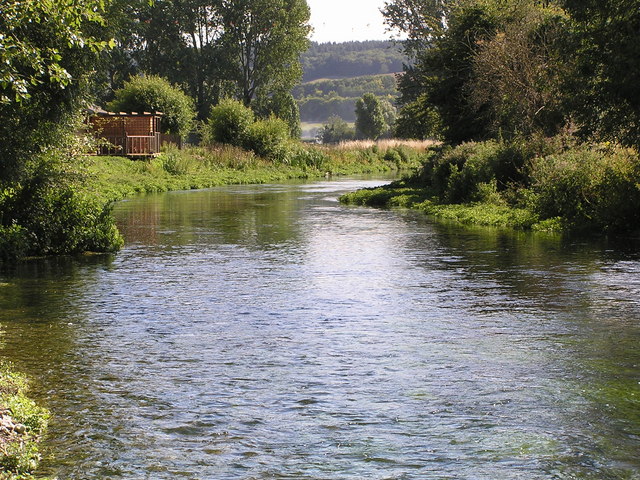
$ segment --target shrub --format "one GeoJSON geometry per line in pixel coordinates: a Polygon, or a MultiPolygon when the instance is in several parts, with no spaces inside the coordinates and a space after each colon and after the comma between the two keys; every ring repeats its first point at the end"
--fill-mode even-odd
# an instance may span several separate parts
{"type": "Polygon", "coordinates": [[[318,135],[319,140],[324,144],[335,143],[352,140],[355,138],[355,129],[348,124],[347,122],[337,115],[333,115],[328,118],[326,125],[324,124],[318,135]]]}
{"type": "Polygon", "coordinates": [[[572,228],[618,231],[637,229],[640,224],[640,159],[638,153],[632,150],[618,148],[608,149],[589,147],[583,147],[574,150],[537,159],[533,166],[532,205],[543,219],[558,217],[562,217],[567,225],[572,228]]]}
{"type": "Polygon", "coordinates": [[[134,111],[138,112],[149,111],[159,111],[163,113],[161,124],[165,132],[179,135],[183,137],[187,135],[193,126],[195,115],[194,101],[181,90],[162,77],[156,76],[136,76],[127,81],[123,88],[115,92],[115,99],[106,106],[113,111],[134,111]]]}
{"type": "Polygon", "coordinates": [[[26,255],[68,254],[89,251],[115,251],[122,246],[123,240],[110,213],[111,207],[96,200],[92,200],[79,194],[73,186],[50,184],[40,179],[34,179],[5,201],[2,206],[4,221],[9,221],[9,225],[0,228],[0,252],[4,260],[13,259],[26,255]]]}
{"type": "Polygon", "coordinates": [[[168,173],[172,175],[185,175],[194,169],[195,160],[194,157],[178,149],[176,146],[171,145],[166,147],[160,157],[162,168],[168,173]]]}
{"type": "Polygon", "coordinates": [[[249,126],[244,145],[248,150],[252,150],[257,155],[270,160],[283,162],[287,160],[287,155],[289,152],[289,129],[288,124],[284,121],[275,117],[264,120],[260,120],[249,126]]]}
{"type": "Polygon", "coordinates": [[[249,129],[254,122],[254,115],[253,111],[238,100],[230,99],[224,99],[216,106],[212,107],[206,129],[207,136],[209,141],[237,146],[243,146],[249,129]]]}
{"type": "Polygon", "coordinates": [[[529,184],[529,162],[534,157],[542,146],[523,143],[503,143],[494,141],[465,143],[455,148],[448,147],[441,150],[428,161],[424,165],[420,175],[420,180],[434,189],[443,202],[454,203],[480,200],[486,194],[487,185],[494,185],[496,193],[508,190],[514,185],[525,186],[529,184]]]}

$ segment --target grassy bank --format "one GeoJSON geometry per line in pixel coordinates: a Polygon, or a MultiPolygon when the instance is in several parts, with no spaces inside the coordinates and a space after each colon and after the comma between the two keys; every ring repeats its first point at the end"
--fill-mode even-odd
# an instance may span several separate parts
{"type": "Polygon", "coordinates": [[[195,189],[234,184],[257,184],[304,178],[319,178],[329,175],[344,175],[389,172],[418,168],[424,160],[425,149],[414,146],[373,144],[365,146],[341,147],[300,146],[290,160],[285,162],[268,161],[240,148],[229,146],[205,147],[192,147],[181,150],[170,148],[158,157],[148,160],[131,160],[124,157],[84,157],[84,175],[83,188],[91,196],[110,201],[137,194],[177,190],[195,189]]]}
{"type": "Polygon", "coordinates": [[[455,148],[447,147],[435,147],[426,155],[427,159],[417,174],[385,187],[355,192],[341,197],[344,203],[374,206],[414,208],[436,217],[472,224],[515,228],[529,230],[562,232],[571,231],[613,234],[635,232],[640,228],[640,157],[635,150],[609,145],[578,145],[565,138],[537,139],[519,143],[485,142],[464,144],[455,148]]]}
{"type": "Polygon", "coordinates": [[[38,444],[46,429],[49,415],[47,410],[38,406],[26,396],[27,384],[25,377],[14,372],[10,364],[2,363],[0,367],[0,480],[25,480],[33,478],[32,473],[36,468],[40,457],[38,451],[38,444]]]}

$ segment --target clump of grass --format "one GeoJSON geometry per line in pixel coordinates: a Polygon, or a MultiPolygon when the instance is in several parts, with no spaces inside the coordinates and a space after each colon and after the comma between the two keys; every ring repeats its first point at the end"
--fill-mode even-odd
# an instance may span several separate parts
{"type": "Polygon", "coordinates": [[[4,425],[0,432],[0,480],[24,480],[31,479],[40,459],[38,444],[48,425],[49,411],[37,405],[26,394],[28,385],[24,376],[15,372],[13,366],[3,361],[0,365],[0,408],[4,425]],[[13,428],[6,428],[8,424],[13,428]]]}

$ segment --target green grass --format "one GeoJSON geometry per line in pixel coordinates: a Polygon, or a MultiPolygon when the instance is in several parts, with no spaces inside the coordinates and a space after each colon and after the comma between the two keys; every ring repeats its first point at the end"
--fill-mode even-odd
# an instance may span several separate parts
{"type": "Polygon", "coordinates": [[[20,434],[14,432],[10,434],[0,432],[0,480],[25,480],[35,478],[31,475],[36,468],[40,459],[38,444],[46,430],[50,413],[38,405],[26,395],[28,388],[27,382],[24,376],[15,372],[12,366],[7,363],[0,363],[0,407],[4,410],[8,410],[14,424],[24,425],[24,432],[20,434]]]}
{"type": "Polygon", "coordinates": [[[261,184],[303,178],[322,178],[328,173],[332,175],[347,175],[386,172],[417,168],[420,164],[420,151],[406,148],[395,155],[387,155],[387,150],[373,147],[349,150],[325,148],[293,144],[290,154],[285,162],[270,162],[240,148],[225,146],[208,148],[194,147],[181,150],[169,149],[156,158],[144,160],[133,160],[123,157],[95,156],[84,157],[83,174],[83,187],[89,195],[108,201],[113,201],[132,195],[167,191],[197,189],[234,184],[261,184]]]}

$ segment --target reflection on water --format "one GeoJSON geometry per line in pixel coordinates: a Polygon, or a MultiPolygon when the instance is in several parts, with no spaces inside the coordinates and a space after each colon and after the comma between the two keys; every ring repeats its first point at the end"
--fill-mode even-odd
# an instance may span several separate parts
{"type": "Polygon", "coordinates": [[[0,276],[1,352],[34,378],[36,394],[54,413],[43,472],[64,479],[445,479],[640,479],[640,256],[636,246],[570,241],[519,233],[436,224],[414,213],[342,207],[335,200],[341,192],[376,182],[345,180],[310,184],[235,187],[143,197],[120,203],[116,212],[128,245],[117,255],[32,262],[0,276]]]}

